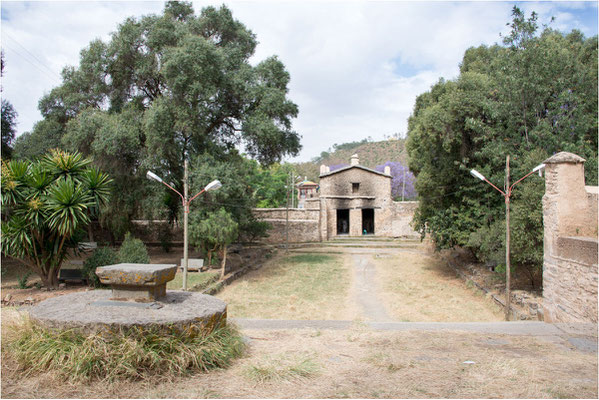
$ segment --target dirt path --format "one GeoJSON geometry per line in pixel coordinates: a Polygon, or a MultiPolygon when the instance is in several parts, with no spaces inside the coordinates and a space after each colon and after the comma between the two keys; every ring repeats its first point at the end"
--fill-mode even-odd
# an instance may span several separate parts
{"type": "Polygon", "coordinates": [[[393,321],[386,310],[385,306],[380,300],[378,294],[380,290],[377,280],[377,272],[375,267],[369,260],[370,257],[362,254],[353,254],[351,259],[353,262],[353,269],[354,289],[351,293],[351,295],[358,306],[360,314],[359,319],[363,319],[368,321],[385,322],[393,321]]]}

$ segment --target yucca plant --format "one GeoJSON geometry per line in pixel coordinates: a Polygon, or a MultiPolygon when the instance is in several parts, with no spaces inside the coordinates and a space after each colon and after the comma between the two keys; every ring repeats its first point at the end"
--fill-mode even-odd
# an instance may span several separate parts
{"type": "Polygon", "coordinates": [[[67,257],[69,248],[76,248],[78,238],[90,221],[90,215],[97,213],[100,207],[108,201],[109,197],[111,180],[108,175],[90,166],[91,161],[76,153],[69,153],[58,150],[51,150],[48,154],[33,162],[11,160],[2,164],[1,188],[1,201],[3,208],[7,210],[7,221],[2,223],[1,249],[6,255],[22,260],[32,271],[40,276],[44,285],[48,287],[56,287],[58,283],[58,275],[61,265],[67,257]]]}

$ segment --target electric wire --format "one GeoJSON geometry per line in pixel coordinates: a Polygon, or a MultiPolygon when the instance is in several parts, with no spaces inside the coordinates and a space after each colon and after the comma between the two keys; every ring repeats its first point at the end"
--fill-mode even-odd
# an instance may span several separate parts
{"type": "Polygon", "coordinates": [[[6,36],[20,47],[31,57],[40,65],[45,68],[46,72],[40,68],[21,54],[15,49],[9,47],[11,50],[19,55],[26,61],[37,68],[42,72],[53,79],[58,79],[59,83],[62,78],[54,71],[50,68],[42,61],[19,42],[15,39],[9,34],[3,31],[3,36],[6,36]]]}

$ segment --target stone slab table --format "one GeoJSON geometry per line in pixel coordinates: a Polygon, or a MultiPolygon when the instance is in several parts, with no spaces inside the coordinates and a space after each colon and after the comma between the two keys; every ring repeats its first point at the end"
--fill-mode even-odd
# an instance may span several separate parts
{"type": "Polygon", "coordinates": [[[149,264],[127,263],[118,264],[100,267],[96,268],[96,273],[102,283],[112,287],[112,295],[111,300],[129,300],[145,302],[149,302],[157,300],[166,296],[166,283],[174,279],[177,269],[176,264],[149,264]]]}

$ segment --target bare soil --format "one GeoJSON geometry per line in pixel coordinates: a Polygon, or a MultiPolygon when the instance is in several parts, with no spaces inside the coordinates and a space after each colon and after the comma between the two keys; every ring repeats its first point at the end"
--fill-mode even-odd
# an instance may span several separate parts
{"type": "MultiPolygon", "coordinates": [[[[249,340],[249,347],[245,357],[239,359],[228,369],[182,377],[167,381],[158,377],[152,380],[133,382],[103,382],[65,383],[49,373],[24,378],[9,355],[2,356],[2,398],[9,398],[501,398],[597,398],[597,354],[577,351],[563,338],[546,338],[454,332],[389,332],[373,331],[357,323],[349,330],[244,330],[249,340]],[[275,371],[296,371],[283,374],[275,371]],[[261,375],[254,374],[256,370],[262,371],[261,375]]],[[[11,308],[2,310],[3,324],[10,319],[11,308]]]]}

